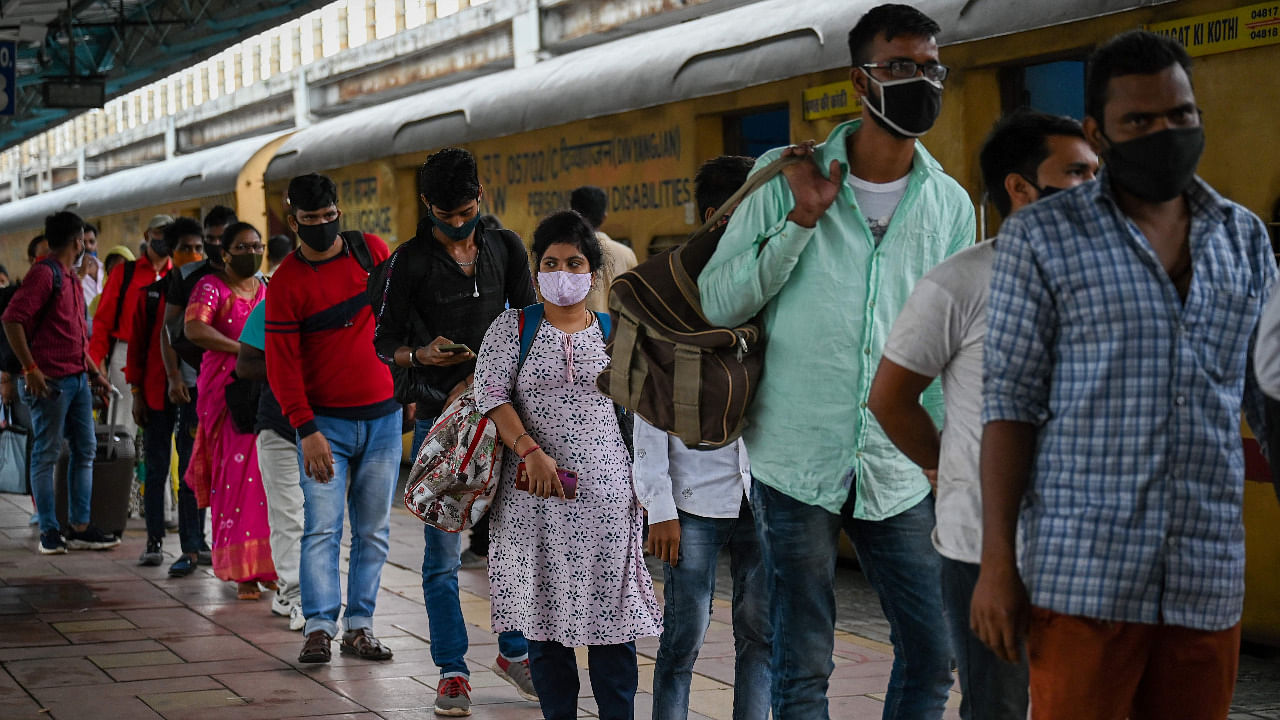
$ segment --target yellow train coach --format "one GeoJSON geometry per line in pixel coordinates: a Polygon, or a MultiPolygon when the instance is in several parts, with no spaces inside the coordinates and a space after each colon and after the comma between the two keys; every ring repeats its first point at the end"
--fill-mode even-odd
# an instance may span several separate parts
{"type": "MultiPolygon", "coordinates": [[[[101,223],[106,244],[138,241],[149,214],[160,211],[195,216],[217,203],[230,204],[267,233],[286,232],[282,201],[288,178],[311,170],[331,175],[339,186],[345,227],[380,234],[393,245],[411,238],[421,213],[414,172],[430,151],[453,144],[467,147],[478,157],[486,209],[527,239],[541,216],[565,206],[571,189],[587,183],[605,188],[611,204],[604,229],[644,257],[680,242],[697,224],[691,180],[700,162],[723,153],[752,155],[792,141],[824,138],[836,124],[856,116],[860,108],[850,83],[846,33],[875,0],[766,0],[545,60],[529,67],[497,72],[329,119],[296,131],[244,140],[163,163],[119,173],[0,207],[0,260],[16,266],[45,214],[66,207],[101,223]]],[[[1177,37],[1195,56],[1194,83],[1203,112],[1208,144],[1199,173],[1214,186],[1271,222],[1280,190],[1280,144],[1275,136],[1280,86],[1270,80],[1280,63],[1280,40],[1274,6],[1216,0],[921,0],[912,3],[941,23],[942,61],[951,67],[941,118],[923,142],[978,203],[983,193],[976,159],[982,139],[998,116],[1021,105],[1079,117],[1083,112],[1084,60],[1095,45],[1118,32],[1142,26],[1177,37]]],[[[1280,509],[1248,429],[1242,435],[1250,457],[1246,510],[1248,558],[1245,628],[1249,638],[1280,644],[1280,509]]],[[[994,234],[999,220],[982,213],[985,236],[994,234]]]]}

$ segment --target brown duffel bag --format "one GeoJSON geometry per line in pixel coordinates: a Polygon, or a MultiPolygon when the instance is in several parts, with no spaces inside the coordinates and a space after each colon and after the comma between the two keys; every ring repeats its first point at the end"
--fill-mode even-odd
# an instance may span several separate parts
{"type": "Polygon", "coordinates": [[[682,245],[649,259],[617,277],[610,286],[609,307],[614,319],[612,336],[606,348],[612,363],[596,380],[599,390],[655,427],[678,436],[688,448],[713,449],[733,443],[742,433],[745,415],[763,369],[763,331],[758,317],[735,328],[714,326],[704,315],[696,279],[714,252],[722,232],[714,231],[726,212],[798,158],[783,157],[756,173],[682,245]]]}

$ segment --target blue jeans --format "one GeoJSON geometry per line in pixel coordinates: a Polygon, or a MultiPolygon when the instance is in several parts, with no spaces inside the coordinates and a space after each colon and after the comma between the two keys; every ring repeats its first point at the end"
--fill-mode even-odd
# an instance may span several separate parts
{"type": "Polygon", "coordinates": [[[304,521],[299,574],[303,614],[307,618],[305,634],[320,630],[336,637],[341,603],[340,548],[345,507],[351,526],[350,554],[344,629],[371,629],[381,572],[389,549],[389,511],[397,482],[401,448],[399,411],[373,420],[350,420],[317,415],[315,423],[330,445],[334,461],[334,478],[322,484],[307,476],[299,445],[299,464],[304,503],[304,521]]]}
{"type": "Polygon", "coordinates": [[[193,554],[210,549],[205,539],[205,532],[207,512],[199,507],[194,492],[183,479],[193,453],[194,442],[198,424],[197,403],[197,389],[193,386],[189,388],[190,402],[177,408],[177,428],[175,432],[175,443],[179,464],[178,502],[179,534],[181,549],[184,554],[193,554]]]}
{"type": "Polygon", "coordinates": [[[20,380],[19,389],[22,401],[31,409],[33,440],[30,477],[32,493],[36,505],[39,528],[42,533],[59,529],[55,506],[54,472],[64,436],[71,447],[67,471],[68,493],[68,521],[73,526],[87,525],[90,521],[93,466],[97,443],[92,412],[92,398],[86,373],[59,378],[47,378],[47,385],[57,397],[36,397],[30,393],[24,380],[20,380]]]}
{"type": "Polygon", "coordinates": [[[653,691],[653,720],[684,720],[688,715],[691,674],[709,624],[716,577],[717,559],[721,549],[728,547],[733,581],[733,628],[736,647],[733,720],[766,720],[770,709],[770,661],[772,636],[764,568],[750,506],[744,498],[739,518],[708,518],[679,511],[680,530],[679,561],[676,568],[664,563],[664,628],[654,670],[653,691]]]}
{"type": "Polygon", "coordinates": [[[771,616],[774,632],[772,699],[774,720],[828,718],[826,693],[833,662],[835,603],[833,586],[839,533],[842,528],[852,540],[865,576],[877,593],[890,626],[894,657],[883,713],[884,720],[941,719],[950,686],[952,654],[943,616],[939,586],[940,558],[929,539],[934,525],[933,500],[930,495],[908,510],[879,522],[853,519],[854,490],[839,515],[799,501],[758,481],[753,483],[752,500],[771,593],[771,616]]]}
{"type": "MultiPolygon", "coordinates": [[[[424,525],[424,554],[422,568],[422,584],[429,625],[430,647],[433,661],[440,669],[441,679],[456,676],[470,676],[464,657],[469,648],[469,643],[459,597],[458,573],[460,566],[461,534],[444,532],[430,525],[424,525]]],[[[520,631],[505,631],[498,635],[499,653],[514,663],[528,658],[528,644],[520,631]]],[[[434,420],[417,420],[415,424],[413,447],[415,455],[433,424],[434,420]]]]}
{"type": "Polygon", "coordinates": [[[1027,661],[1008,663],[991,652],[972,631],[970,625],[970,603],[981,566],[942,557],[940,578],[946,616],[959,671],[959,680],[962,696],[960,715],[965,720],[1025,720],[1027,716],[1029,676],[1027,661]]]}
{"type": "MultiPolygon", "coordinates": [[[[635,643],[629,642],[624,644],[588,646],[588,668],[590,681],[600,720],[634,720],[634,699],[638,683],[638,672],[635,643]]],[[[540,700],[540,706],[545,720],[575,720],[578,716],[577,702],[580,684],[574,649],[553,641],[532,641],[528,641],[531,678],[540,700]]]]}

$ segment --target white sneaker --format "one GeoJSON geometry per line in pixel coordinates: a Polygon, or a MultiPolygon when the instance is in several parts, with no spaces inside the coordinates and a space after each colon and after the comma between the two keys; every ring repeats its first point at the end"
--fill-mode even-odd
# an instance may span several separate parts
{"type": "Polygon", "coordinates": [[[300,631],[304,629],[306,624],[306,619],[303,613],[300,603],[290,605],[289,618],[289,629],[295,631],[300,631]]]}
{"type": "Polygon", "coordinates": [[[292,604],[284,597],[283,593],[277,592],[273,593],[271,608],[271,613],[284,617],[289,617],[292,604]]]}

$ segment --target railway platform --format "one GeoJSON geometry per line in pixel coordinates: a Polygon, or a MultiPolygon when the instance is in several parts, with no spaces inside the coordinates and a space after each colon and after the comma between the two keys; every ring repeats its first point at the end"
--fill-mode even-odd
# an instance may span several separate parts
{"type": "MultiPolygon", "coordinates": [[[[38,536],[29,524],[30,500],[24,496],[0,495],[0,718],[111,719],[240,720],[325,717],[355,720],[431,718],[438,674],[431,660],[419,571],[422,549],[421,523],[399,507],[392,511],[391,553],[382,577],[375,630],[397,655],[390,662],[374,663],[334,654],[331,664],[306,666],[295,662],[303,635],[287,630],[287,619],[271,615],[268,596],[256,602],[237,601],[234,584],[218,581],[206,567],[188,578],[169,579],[166,567],[137,567],[136,559],[146,541],[142,520],[132,520],[122,545],[113,551],[41,556],[34,551],[38,536]]],[[[839,582],[842,622],[836,638],[831,689],[831,717],[846,720],[879,719],[891,661],[885,623],[858,572],[842,567],[839,582]]],[[[462,608],[469,633],[473,718],[500,720],[535,720],[541,717],[537,704],[527,702],[488,669],[496,655],[496,636],[489,630],[488,582],[483,570],[461,571],[462,608]]],[[[690,719],[729,720],[732,706],[733,650],[727,601],[717,598],[710,632],[694,673],[690,719]]],[[[1280,718],[1280,662],[1245,657],[1234,718],[1280,718]]],[[[656,637],[640,640],[640,690],[635,717],[649,718],[656,637]]],[[[583,670],[580,717],[594,717],[589,683],[583,670]]],[[[954,692],[946,718],[958,718],[959,695],[954,692]]],[[[172,562],[176,535],[167,548],[172,562]]]]}

